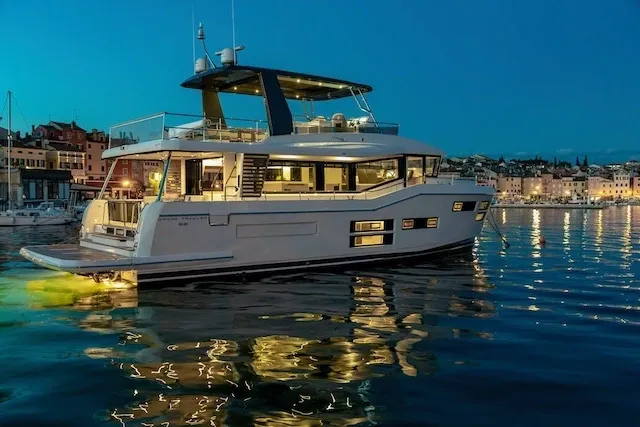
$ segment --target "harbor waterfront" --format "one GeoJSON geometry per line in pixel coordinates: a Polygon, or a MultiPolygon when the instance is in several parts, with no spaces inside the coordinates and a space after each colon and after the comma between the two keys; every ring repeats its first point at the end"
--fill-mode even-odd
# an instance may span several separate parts
{"type": "Polygon", "coordinates": [[[522,208],[527,209],[593,209],[598,210],[603,209],[607,206],[604,205],[586,204],[571,204],[567,203],[561,204],[554,204],[532,203],[527,204],[525,203],[497,203],[492,206],[493,208],[516,209],[522,208]]]}
{"type": "Polygon", "coordinates": [[[38,267],[20,257],[17,251],[26,244],[53,244],[67,241],[78,232],[77,225],[0,229],[0,334],[2,377],[0,384],[0,425],[56,426],[311,425],[537,426],[542,425],[637,426],[638,328],[640,324],[640,206],[611,206],[601,210],[553,209],[491,209],[499,228],[511,245],[506,249],[492,228],[485,226],[472,251],[431,261],[384,267],[274,276],[255,281],[198,283],[150,290],[131,287],[114,287],[38,267]]]}

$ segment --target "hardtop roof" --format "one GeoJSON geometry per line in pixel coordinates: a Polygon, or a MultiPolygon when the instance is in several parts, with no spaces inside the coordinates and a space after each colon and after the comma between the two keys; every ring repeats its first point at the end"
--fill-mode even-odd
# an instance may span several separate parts
{"type": "Polygon", "coordinates": [[[260,79],[261,73],[271,73],[276,74],[283,94],[286,99],[300,99],[317,101],[335,99],[352,96],[352,89],[356,93],[366,93],[374,90],[371,86],[339,79],[331,78],[296,72],[242,65],[229,65],[221,67],[210,69],[197,74],[184,81],[180,86],[187,88],[259,96],[263,96],[263,90],[260,79]]]}

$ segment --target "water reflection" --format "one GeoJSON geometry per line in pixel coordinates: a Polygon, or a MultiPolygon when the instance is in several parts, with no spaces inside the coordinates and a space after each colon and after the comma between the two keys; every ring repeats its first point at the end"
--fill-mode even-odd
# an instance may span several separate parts
{"type": "MultiPolygon", "coordinates": [[[[79,309],[100,306],[101,312],[94,311],[75,322],[80,328],[95,332],[114,330],[120,331],[120,341],[111,348],[88,348],[84,354],[95,359],[108,359],[113,366],[131,380],[130,404],[110,410],[108,418],[124,425],[169,426],[191,424],[223,425],[353,425],[379,420],[380,414],[370,401],[371,379],[398,373],[411,377],[437,372],[441,362],[429,348],[434,340],[475,338],[490,339],[491,333],[460,326],[439,327],[439,317],[489,318],[495,314],[495,307],[487,298],[492,287],[472,254],[445,260],[441,265],[404,266],[378,273],[290,277],[285,280],[244,284],[223,284],[184,289],[153,291],[112,290],[107,293],[113,306],[137,307],[136,317],[118,317],[119,310],[109,310],[105,291],[96,291],[93,299],[78,291],[71,305],[79,309]]],[[[32,292],[42,289],[31,283],[32,292]]]]}
{"type": "Polygon", "coordinates": [[[532,227],[531,236],[533,248],[532,254],[534,258],[539,258],[540,256],[541,243],[540,242],[541,233],[540,224],[540,218],[541,214],[539,209],[534,209],[532,212],[532,227]]]}

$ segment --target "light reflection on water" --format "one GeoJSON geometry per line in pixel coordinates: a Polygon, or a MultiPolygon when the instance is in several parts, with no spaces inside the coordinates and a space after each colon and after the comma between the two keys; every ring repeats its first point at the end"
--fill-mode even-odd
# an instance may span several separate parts
{"type": "Polygon", "coordinates": [[[205,284],[150,290],[132,288],[113,289],[60,273],[44,271],[14,257],[24,241],[64,241],[67,230],[58,229],[37,233],[14,233],[10,239],[1,241],[5,260],[0,266],[0,345],[11,350],[0,356],[0,366],[7,366],[0,388],[0,423],[150,426],[205,425],[355,425],[390,424],[477,425],[479,419],[490,417],[493,425],[512,425],[513,417],[526,412],[533,424],[600,423],[627,425],[624,414],[636,407],[632,397],[638,372],[634,354],[640,320],[638,252],[640,248],[640,206],[602,211],[505,210],[495,213],[511,246],[506,252],[488,226],[471,254],[453,256],[438,262],[347,271],[339,274],[313,273],[268,278],[258,282],[205,284]],[[564,390],[556,396],[553,385],[564,390]],[[473,405],[474,411],[460,410],[473,405]]]}

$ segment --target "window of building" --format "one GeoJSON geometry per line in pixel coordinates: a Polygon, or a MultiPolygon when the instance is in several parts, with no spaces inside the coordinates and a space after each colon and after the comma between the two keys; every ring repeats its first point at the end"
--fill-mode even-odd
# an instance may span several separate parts
{"type": "Polygon", "coordinates": [[[122,170],[122,174],[125,176],[129,175],[128,174],[128,168],[123,168],[122,170]]]}

